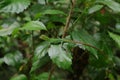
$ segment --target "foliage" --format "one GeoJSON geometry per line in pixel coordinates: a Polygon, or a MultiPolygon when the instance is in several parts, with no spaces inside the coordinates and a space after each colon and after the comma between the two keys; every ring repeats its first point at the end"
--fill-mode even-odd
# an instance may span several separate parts
{"type": "Polygon", "coordinates": [[[119,80],[120,78],[120,13],[120,0],[0,0],[0,79],[3,80],[119,80]]]}

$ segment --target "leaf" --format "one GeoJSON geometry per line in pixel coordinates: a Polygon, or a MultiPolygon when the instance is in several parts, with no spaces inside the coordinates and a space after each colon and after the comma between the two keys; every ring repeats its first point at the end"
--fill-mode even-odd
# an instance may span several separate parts
{"type": "Polygon", "coordinates": [[[109,66],[113,66],[113,47],[112,49],[111,45],[112,47],[111,42],[109,35],[105,32],[101,32],[100,34],[99,32],[99,39],[97,43],[98,44],[100,49],[105,53],[101,54],[98,54],[98,59],[96,59],[93,57],[94,58],[90,57],[90,62],[89,60],[90,65],[96,68],[104,68],[109,66]]]}
{"type": "Polygon", "coordinates": [[[102,5],[95,5],[89,9],[88,12],[90,14],[95,12],[99,10],[104,6],[102,5]]]}
{"type": "Polygon", "coordinates": [[[72,63],[71,58],[71,57],[68,52],[67,54],[61,47],[61,45],[51,45],[50,49],[49,47],[48,53],[53,62],[54,63],[59,67],[65,69],[70,69],[72,63]]]}
{"type": "Polygon", "coordinates": [[[12,55],[14,55],[14,59],[16,63],[17,64],[21,63],[22,59],[23,59],[23,55],[18,51],[17,51],[12,55]]]}
{"type": "Polygon", "coordinates": [[[108,68],[109,66],[113,66],[113,56],[109,55],[108,56],[108,52],[107,54],[98,54],[98,59],[93,58],[95,57],[90,57],[89,63],[92,67],[100,69],[101,68],[108,68]]]}
{"type": "Polygon", "coordinates": [[[0,58],[0,67],[1,65],[4,61],[3,58],[0,58]]]}
{"type": "Polygon", "coordinates": [[[120,67],[120,58],[115,56],[114,55],[114,59],[115,65],[116,65],[120,67]]]}
{"type": "Polygon", "coordinates": [[[101,3],[107,6],[113,10],[115,12],[120,12],[120,4],[112,0],[97,0],[96,3],[101,3]]]}
{"type": "Polygon", "coordinates": [[[115,26],[117,30],[120,30],[120,23],[117,23],[115,26]]]}
{"type": "Polygon", "coordinates": [[[15,61],[13,57],[15,57],[10,53],[6,55],[5,54],[4,61],[7,65],[10,65],[15,66],[15,61]]]}
{"type": "Polygon", "coordinates": [[[48,55],[45,56],[37,60],[33,60],[32,67],[30,71],[30,73],[31,73],[37,69],[40,68],[50,61],[50,59],[48,55]]]}
{"type": "Polygon", "coordinates": [[[65,16],[65,13],[59,10],[46,10],[41,14],[48,14],[52,15],[59,14],[64,14],[65,16]]]}
{"type": "Polygon", "coordinates": [[[117,43],[120,48],[120,35],[115,34],[111,32],[109,32],[110,37],[117,43]]]}
{"type": "Polygon", "coordinates": [[[34,56],[38,58],[39,60],[40,58],[45,56],[47,52],[47,50],[50,44],[48,42],[44,42],[40,44],[35,50],[35,55],[34,56]]]}
{"type": "Polygon", "coordinates": [[[16,22],[15,22],[12,24],[7,28],[0,29],[0,36],[6,36],[12,34],[12,33],[15,29],[19,27],[19,24],[16,22]]]}
{"type": "Polygon", "coordinates": [[[11,80],[28,80],[26,76],[27,75],[21,74],[16,76],[15,76],[10,79],[11,80]]]}
{"type": "Polygon", "coordinates": [[[44,65],[44,63],[45,65],[47,61],[48,63],[49,57],[44,55],[48,54],[47,53],[47,50],[49,46],[49,43],[48,42],[44,42],[40,44],[35,50],[35,54],[34,54],[32,67],[30,72],[32,72],[38,68],[44,65]]]}
{"type": "MultiPolygon", "coordinates": [[[[49,74],[50,73],[45,72],[41,74],[36,77],[35,76],[35,80],[48,80],[49,74]]],[[[52,75],[50,80],[56,80],[54,76],[52,75]]]]}
{"type": "Polygon", "coordinates": [[[115,79],[113,74],[112,73],[108,73],[110,74],[108,75],[110,80],[114,80],[115,79]]]}
{"type": "Polygon", "coordinates": [[[26,9],[30,4],[31,1],[29,0],[5,0],[4,4],[6,3],[7,5],[3,5],[5,6],[1,8],[0,12],[4,12],[9,13],[7,12],[15,13],[19,13],[26,9]]]}
{"type": "Polygon", "coordinates": [[[44,40],[50,40],[50,38],[49,37],[45,35],[41,35],[40,38],[44,40]]]}
{"type": "Polygon", "coordinates": [[[31,21],[27,23],[20,29],[23,30],[47,30],[45,26],[42,22],[38,21],[31,21]]]}
{"type": "MultiPolygon", "coordinates": [[[[77,30],[72,32],[72,36],[73,40],[78,41],[85,42],[83,43],[89,44],[98,48],[97,42],[95,41],[93,37],[86,32],[86,31],[81,29],[80,31],[77,30]]],[[[97,54],[97,50],[91,47],[87,46],[84,47],[89,51],[97,58],[98,58],[97,54]]]]}
{"type": "Polygon", "coordinates": [[[43,0],[38,0],[38,3],[44,5],[45,3],[45,1],[43,0]]]}
{"type": "Polygon", "coordinates": [[[3,59],[6,64],[9,65],[14,66],[21,63],[21,62],[23,58],[22,54],[20,52],[16,51],[16,52],[12,54],[13,53],[9,53],[5,55],[3,59]]]}

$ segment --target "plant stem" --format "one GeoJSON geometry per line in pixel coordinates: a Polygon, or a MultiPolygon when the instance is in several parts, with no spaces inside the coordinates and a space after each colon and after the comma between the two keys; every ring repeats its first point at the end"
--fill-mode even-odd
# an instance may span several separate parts
{"type": "Polygon", "coordinates": [[[34,36],[33,38],[34,32],[32,30],[31,35],[31,52],[32,56],[34,52],[34,36]]]}
{"type": "Polygon", "coordinates": [[[90,44],[85,43],[77,41],[69,40],[64,39],[63,41],[72,43],[76,44],[80,44],[91,47],[97,50],[102,53],[105,53],[103,51],[96,47],[90,44]]]}
{"type": "Polygon", "coordinates": [[[64,43],[62,42],[66,42],[76,44],[80,44],[91,47],[97,50],[102,53],[105,53],[103,51],[93,45],[86,43],[78,41],[71,40],[67,39],[53,39],[55,38],[50,39],[49,37],[43,35],[42,37],[41,35],[41,39],[51,41],[58,41],[64,43]]]}
{"type": "Polygon", "coordinates": [[[71,17],[75,4],[76,0],[71,0],[71,4],[72,2],[71,7],[68,15],[64,29],[64,31],[62,37],[63,38],[65,38],[67,30],[68,30],[70,22],[71,17]]]}

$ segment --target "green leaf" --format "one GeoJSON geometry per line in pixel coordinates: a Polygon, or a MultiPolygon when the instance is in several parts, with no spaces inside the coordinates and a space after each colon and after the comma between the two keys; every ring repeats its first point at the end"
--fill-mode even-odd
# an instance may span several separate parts
{"type": "Polygon", "coordinates": [[[1,65],[4,61],[3,58],[0,58],[0,67],[1,65]]]}
{"type": "Polygon", "coordinates": [[[109,66],[112,67],[113,65],[113,48],[111,46],[111,41],[109,36],[106,32],[103,32],[99,33],[99,39],[97,43],[99,46],[99,48],[105,53],[100,54],[102,53],[98,54],[98,59],[93,58],[95,57],[90,57],[90,62],[89,60],[90,65],[96,68],[104,68],[109,66]]]}
{"type": "Polygon", "coordinates": [[[45,35],[41,35],[40,38],[44,40],[50,40],[50,38],[49,37],[45,35]]]}
{"type": "Polygon", "coordinates": [[[104,6],[102,5],[95,5],[89,9],[88,12],[90,14],[95,12],[99,10],[104,6]]]}
{"type": "Polygon", "coordinates": [[[20,29],[23,30],[47,30],[45,26],[42,22],[38,21],[31,21],[27,23],[20,29]]]}
{"type": "Polygon", "coordinates": [[[120,48],[120,35],[115,34],[111,32],[109,32],[110,37],[117,43],[120,48]]]}
{"type": "MultiPolygon", "coordinates": [[[[48,55],[45,56],[37,60],[33,60],[32,67],[30,71],[30,73],[31,73],[37,69],[40,68],[50,61],[50,59],[48,55]]],[[[37,59],[37,58],[36,57],[36,59],[37,59]]]]}
{"type": "Polygon", "coordinates": [[[9,13],[7,12],[15,13],[19,13],[26,9],[30,4],[31,1],[29,0],[5,0],[4,4],[8,4],[7,5],[3,5],[5,6],[1,8],[0,12],[4,12],[9,13]]]}
{"type": "Polygon", "coordinates": [[[115,12],[120,12],[120,4],[112,0],[98,0],[95,2],[100,3],[101,3],[107,6],[113,10],[115,12]]]}
{"type": "MultiPolygon", "coordinates": [[[[48,80],[49,74],[50,73],[45,72],[41,74],[36,77],[35,80],[48,80]]],[[[52,75],[51,79],[49,80],[56,80],[54,76],[52,75]]]]}
{"type": "Polygon", "coordinates": [[[115,26],[117,30],[120,30],[120,23],[117,23],[115,26]]]}
{"type": "Polygon", "coordinates": [[[23,58],[23,56],[21,52],[17,51],[12,55],[14,55],[14,59],[16,63],[17,64],[21,63],[23,58]]]}
{"type": "Polygon", "coordinates": [[[114,59],[115,64],[120,67],[120,58],[115,56],[114,55],[113,61],[114,59]]]}
{"type": "MultiPolygon", "coordinates": [[[[72,36],[73,40],[78,41],[85,42],[83,43],[89,44],[98,48],[100,47],[97,45],[97,43],[94,38],[90,35],[84,30],[81,29],[80,31],[77,30],[72,32],[72,36]]],[[[84,47],[89,51],[97,58],[98,58],[97,54],[97,50],[91,47],[87,46],[84,47]]]]}
{"type": "Polygon", "coordinates": [[[21,63],[21,62],[23,58],[22,54],[20,52],[16,51],[16,52],[12,54],[13,53],[9,53],[5,55],[3,59],[4,59],[4,62],[8,65],[14,66],[20,63],[21,63]]]}
{"type": "Polygon", "coordinates": [[[61,48],[61,45],[51,45],[51,46],[48,51],[48,53],[53,62],[54,63],[59,67],[65,69],[70,69],[72,63],[70,54],[65,51],[61,48]]]}
{"type": "Polygon", "coordinates": [[[114,75],[112,73],[108,73],[110,74],[108,75],[110,80],[115,80],[114,75]]]}
{"type": "Polygon", "coordinates": [[[38,58],[36,59],[39,59],[45,56],[47,52],[47,50],[50,44],[48,42],[44,42],[40,44],[35,50],[35,55],[34,56],[38,58]]]}
{"type": "Polygon", "coordinates": [[[6,55],[5,54],[4,61],[7,65],[10,65],[15,66],[15,61],[13,57],[15,57],[10,53],[6,55]]]}
{"type": "Polygon", "coordinates": [[[44,5],[45,3],[45,1],[43,0],[38,0],[38,3],[44,5]]]}
{"type": "Polygon", "coordinates": [[[19,24],[16,22],[15,22],[12,24],[7,28],[0,29],[0,36],[6,36],[12,34],[12,33],[15,29],[19,27],[19,24]]]}
{"type": "Polygon", "coordinates": [[[49,57],[44,55],[48,54],[47,53],[47,50],[49,46],[49,43],[48,42],[44,42],[40,44],[35,50],[35,54],[34,54],[32,67],[30,72],[32,72],[36,70],[38,68],[44,65],[44,63],[45,65],[47,61],[48,63],[49,57]]]}
{"type": "Polygon", "coordinates": [[[41,14],[48,14],[52,15],[59,14],[65,14],[65,13],[59,10],[46,10],[41,14]]]}
{"type": "Polygon", "coordinates": [[[10,79],[11,80],[28,80],[26,76],[27,75],[21,74],[16,76],[15,76],[10,79]]]}

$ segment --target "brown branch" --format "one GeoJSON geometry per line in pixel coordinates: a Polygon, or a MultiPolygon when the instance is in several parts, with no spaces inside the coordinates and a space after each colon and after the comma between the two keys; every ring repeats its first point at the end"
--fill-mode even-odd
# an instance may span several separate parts
{"type": "Polygon", "coordinates": [[[102,53],[105,53],[103,51],[96,47],[90,44],[80,42],[76,41],[71,41],[74,43],[82,44],[83,45],[91,47],[97,50],[102,53]]]}
{"type": "Polygon", "coordinates": [[[80,44],[91,47],[97,50],[102,53],[104,53],[102,50],[90,44],[85,43],[77,41],[69,40],[64,39],[63,41],[72,43],[76,44],[80,44]]]}
{"type": "Polygon", "coordinates": [[[67,30],[68,30],[70,22],[71,17],[73,10],[73,9],[75,5],[75,1],[77,0],[71,0],[72,2],[70,10],[68,15],[64,29],[64,31],[62,37],[63,38],[65,38],[67,30]]]}
{"type": "MultiPolygon", "coordinates": [[[[71,16],[72,15],[76,0],[71,0],[72,5],[71,5],[70,11],[67,18],[66,23],[64,28],[64,32],[63,32],[62,38],[65,38],[66,35],[66,33],[69,27],[71,16]]],[[[103,51],[96,47],[90,44],[79,42],[78,41],[67,40],[67,42],[70,42],[76,44],[77,43],[77,44],[82,44],[82,45],[85,45],[91,47],[99,51],[99,52],[104,53],[103,51]]],[[[65,40],[66,41],[66,40],[65,40]]]]}

